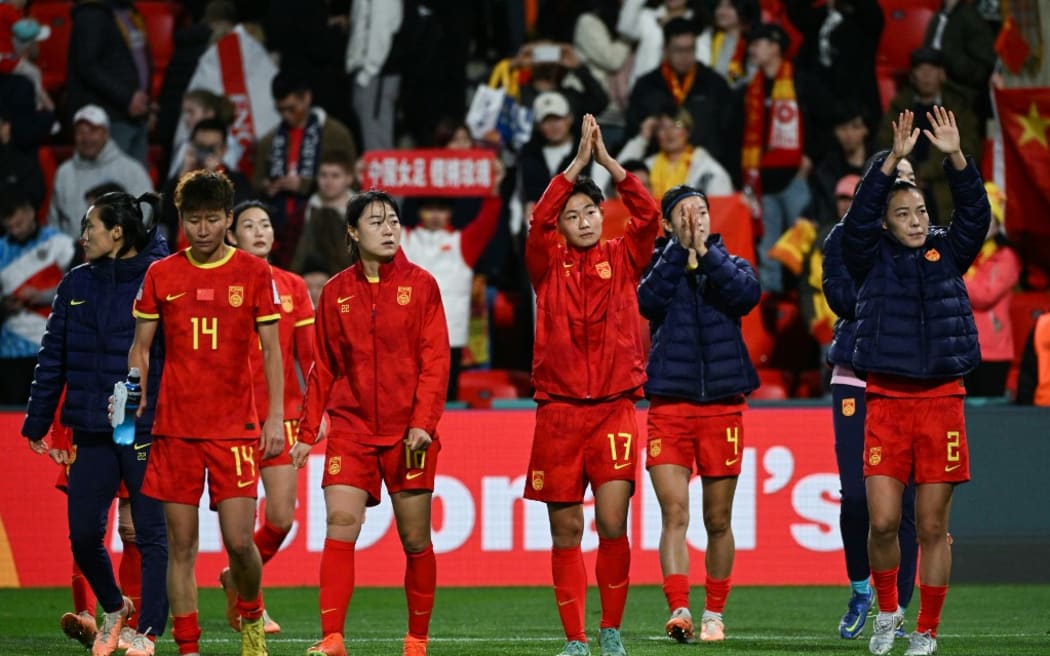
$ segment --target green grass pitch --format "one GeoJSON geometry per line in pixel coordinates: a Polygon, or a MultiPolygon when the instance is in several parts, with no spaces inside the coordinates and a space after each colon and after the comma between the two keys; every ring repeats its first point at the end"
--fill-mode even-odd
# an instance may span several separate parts
{"type": "MultiPolygon", "coordinates": [[[[624,642],[630,656],[679,656],[707,654],[866,656],[870,621],[861,639],[847,642],[837,636],[837,623],[847,601],[848,587],[741,587],[733,589],[727,608],[727,641],[723,644],[677,645],[660,635],[667,614],[659,587],[638,586],[631,589],[623,629],[624,642]]],[[[550,588],[439,588],[432,625],[430,656],[493,655],[524,656],[552,656],[560,650],[562,637],[550,588]]],[[[1050,656],[1050,585],[956,585],[950,589],[940,630],[938,653],[944,656],[1050,656]]],[[[59,633],[58,619],[71,603],[66,589],[0,590],[0,656],[82,656],[88,652],[59,633]]],[[[347,643],[350,656],[399,655],[406,622],[402,590],[365,588],[356,590],[348,620],[347,643]]],[[[299,656],[318,637],[317,592],[314,588],[267,589],[267,606],[284,631],[268,640],[270,656],[299,656]]],[[[203,656],[239,654],[239,638],[225,624],[221,591],[206,588],[200,592],[203,656]]],[[[596,635],[600,616],[596,591],[592,586],[588,606],[588,631],[596,635]]],[[[169,629],[158,644],[157,656],[173,656],[177,653],[169,629]]],[[[906,625],[913,629],[918,601],[917,591],[906,625]]],[[[902,656],[907,643],[900,640],[892,653],[902,656]]],[[[693,602],[702,603],[702,588],[693,589],[693,602]]],[[[596,638],[592,636],[593,656],[598,656],[596,638]]]]}

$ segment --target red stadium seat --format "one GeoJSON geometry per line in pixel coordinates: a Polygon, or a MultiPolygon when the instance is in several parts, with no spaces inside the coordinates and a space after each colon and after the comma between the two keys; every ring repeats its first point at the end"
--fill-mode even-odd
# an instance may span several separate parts
{"type": "Polygon", "coordinates": [[[179,8],[176,3],[164,1],[138,1],[135,6],[144,18],[149,46],[152,58],[151,97],[158,98],[165,71],[174,51],[173,33],[179,8]]]}
{"type": "Polygon", "coordinates": [[[760,382],[760,387],[750,394],[751,400],[784,400],[789,398],[788,390],[785,373],[778,369],[765,368],[761,367],[757,369],[760,382]]]}
{"type": "Polygon", "coordinates": [[[876,76],[883,113],[887,110],[891,101],[898,91],[898,81],[896,76],[888,69],[876,67],[876,76]]]}
{"type": "Polygon", "coordinates": [[[495,370],[468,370],[461,373],[459,380],[458,396],[457,400],[465,402],[472,408],[487,408],[491,407],[493,399],[516,399],[522,396],[515,381],[520,382],[522,376],[528,376],[523,372],[514,372],[507,370],[495,370]]]}
{"type": "Polygon", "coordinates": [[[38,218],[41,224],[45,224],[51,198],[51,192],[58,165],[55,155],[52,149],[45,146],[38,149],[38,162],[44,179],[45,189],[45,196],[38,212],[38,218]]]}
{"type": "Polygon", "coordinates": [[[51,30],[51,36],[39,44],[39,57],[36,64],[41,68],[44,88],[50,92],[55,92],[66,83],[68,64],[68,48],[71,31],[71,2],[33,2],[30,7],[29,15],[43,25],[48,25],[51,30]]]}
{"type": "Polygon", "coordinates": [[[877,54],[876,65],[887,70],[894,75],[906,74],[910,68],[910,54],[922,44],[928,24],[937,12],[937,6],[931,8],[928,3],[922,3],[911,0],[882,0],[880,4],[884,13],[885,23],[877,54]]]}

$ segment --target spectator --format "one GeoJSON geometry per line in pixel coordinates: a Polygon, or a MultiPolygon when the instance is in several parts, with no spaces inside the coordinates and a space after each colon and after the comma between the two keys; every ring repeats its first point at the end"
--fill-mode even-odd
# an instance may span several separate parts
{"type": "MultiPolygon", "coordinates": [[[[33,83],[28,77],[16,74],[0,74],[0,101],[5,107],[5,112],[11,125],[11,143],[24,153],[35,158],[40,143],[49,136],[54,124],[54,112],[47,110],[39,110],[33,83]]],[[[6,6],[0,3],[0,7],[6,6]]]]}
{"type": "Polygon", "coordinates": [[[0,74],[8,74],[12,72],[17,63],[18,58],[15,52],[11,37],[13,25],[22,18],[27,0],[9,0],[0,4],[0,74]]]}
{"type": "Polygon", "coordinates": [[[332,151],[322,156],[318,172],[317,191],[309,199],[303,228],[289,270],[306,275],[304,268],[308,259],[316,258],[320,263],[320,268],[331,275],[348,267],[352,262],[348,247],[346,231],[346,210],[350,201],[356,194],[351,190],[354,180],[351,157],[344,151],[332,151]]]}
{"type": "MultiPolygon", "coordinates": [[[[916,128],[930,129],[929,114],[935,105],[943,106],[955,114],[964,152],[973,153],[976,159],[980,160],[981,147],[976,116],[967,100],[954,85],[946,85],[945,54],[930,47],[923,46],[913,52],[910,59],[911,71],[909,78],[910,86],[903,88],[892,100],[883,118],[878,137],[878,143],[890,143],[893,135],[892,119],[906,109],[914,111],[916,128]]],[[[919,139],[909,159],[916,168],[919,186],[923,191],[931,221],[936,225],[946,225],[953,210],[952,198],[941,156],[930,149],[928,140],[919,139]]]]}
{"type": "Polygon", "coordinates": [[[349,153],[351,158],[357,156],[354,140],[345,126],[312,103],[312,94],[305,78],[291,71],[281,71],[273,80],[271,87],[274,101],[282,122],[259,141],[255,157],[254,182],[255,188],[270,201],[274,209],[273,219],[276,241],[271,257],[274,264],[280,267],[288,266],[301,234],[307,203],[314,189],[321,158],[327,153],[339,150],[349,153]]]}
{"type": "Polygon", "coordinates": [[[802,34],[802,43],[796,59],[798,66],[822,80],[836,98],[861,104],[870,129],[875,130],[882,107],[875,72],[876,55],[884,24],[883,12],[877,0],[827,0],[827,3],[797,2],[784,2],[789,19],[802,34]]]}
{"type": "Polygon", "coordinates": [[[745,122],[741,162],[745,185],[761,202],[762,235],[759,244],[759,276],[764,292],[779,293],[783,291],[782,269],[779,263],[768,256],[768,252],[809,203],[811,197],[807,181],[814,160],[819,158],[819,125],[834,101],[819,82],[796,68],[785,56],[789,48],[788,36],[780,26],[762,23],[752,30],[749,56],[759,71],[746,88],[744,104],[745,122]]]}
{"type": "Polygon", "coordinates": [[[84,200],[85,192],[103,182],[117,182],[130,194],[136,196],[153,190],[153,185],[145,168],[137,161],[125,154],[110,136],[110,122],[107,113],[98,105],[87,105],[77,110],[73,120],[74,142],[74,156],[59,166],[55,176],[47,223],[60,229],[75,240],[79,238],[81,220],[87,208],[84,200]]]}
{"type": "MultiPolygon", "coordinates": [[[[189,136],[198,122],[205,119],[218,119],[227,126],[236,120],[234,107],[228,98],[205,89],[191,89],[181,99],[180,134],[183,140],[172,141],[171,158],[168,169],[167,177],[177,176],[182,167],[186,155],[189,136]]],[[[230,169],[239,169],[239,163],[243,154],[243,147],[232,134],[228,134],[223,163],[230,169]]]]}
{"type": "Polygon", "coordinates": [[[169,178],[163,189],[164,207],[164,218],[171,244],[187,245],[179,229],[178,215],[174,202],[174,193],[180,178],[193,170],[204,169],[215,172],[223,172],[232,183],[234,188],[234,202],[238,203],[255,198],[255,192],[249,180],[240,172],[227,166],[227,149],[229,142],[226,124],[218,118],[203,118],[193,128],[190,140],[182,150],[183,154],[179,173],[169,178]]]}
{"type": "Polygon", "coordinates": [[[559,91],[548,91],[537,96],[532,106],[536,128],[532,140],[523,147],[519,160],[521,174],[520,197],[525,206],[524,216],[530,216],[531,206],[539,199],[550,180],[557,172],[565,169],[575,156],[578,141],[573,129],[575,118],[568,100],[559,91]]]}
{"type": "Polygon", "coordinates": [[[696,28],[692,22],[681,18],[670,20],[664,27],[664,58],[660,67],[639,78],[632,90],[627,110],[626,134],[637,135],[645,118],[681,108],[688,111],[694,122],[689,141],[693,146],[701,146],[718,161],[727,164],[731,178],[737,179],[738,165],[735,155],[739,146],[739,127],[733,119],[738,107],[724,79],[708,67],[696,60],[696,28]]]}
{"type": "MultiPolygon", "coordinates": [[[[666,27],[671,20],[680,19],[687,21],[694,26],[694,30],[698,30],[697,17],[688,0],[663,0],[656,4],[643,0],[626,0],[622,3],[617,24],[617,29],[621,35],[635,42],[634,62],[629,80],[631,90],[640,78],[659,67],[661,63],[661,51],[667,47],[666,27]]],[[[695,59],[701,59],[699,49],[694,47],[695,59]]]]}
{"type": "MultiPolygon", "coordinates": [[[[863,107],[859,102],[847,102],[840,104],[832,123],[835,142],[816,166],[809,180],[812,199],[810,208],[805,215],[811,219],[825,232],[842,218],[843,213],[836,208],[839,181],[846,175],[861,175],[869,154],[869,133],[863,107]]],[[[848,195],[852,199],[852,188],[848,195]]]]}
{"type": "MultiPolygon", "coordinates": [[[[150,101],[151,59],[144,19],[130,0],[80,0],[72,9],[72,29],[69,43],[68,84],[69,107],[79,108],[89,104],[101,106],[110,117],[112,137],[121,150],[143,164],[147,163],[148,120],[152,111],[150,101]]],[[[129,188],[129,192],[136,196],[146,190],[137,191],[129,188]]]]}
{"type": "Polygon", "coordinates": [[[406,48],[396,48],[395,38],[402,25],[404,9],[404,0],[356,0],[351,7],[350,23],[351,31],[345,58],[345,70],[353,77],[354,83],[351,95],[353,108],[359,122],[363,151],[390,149],[394,147],[394,108],[400,91],[401,77],[399,68],[400,60],[406,53],[406,48]]]}
{"type": "MultiPolygon", "coordinates": [[[[684,108],[674,112],[666,111],[643,122],[639,134],[626,143],[618,156],[619,161],[641,159],[654,138],[657,145],[657,152],[643,160],[649,173],[650,190],[654,198],[661,198],[669,189],[681,185],[688,185],[707,195],[716,196],[725,196],[733,193],[732,181],[725,168],[702,147],[695,147],[688,141],[694,125],[692,118],[684,108]]],[[[604,187],[605,179],[596,169],[594,178],[599,185],[604,187]]]]}
{"type": "Polygon", "coordinates": [[[753,68],[749,66],[747,55],[747,33],[750,27],[759,20],[759,8],[755,0],[719,0],[715,6],[713,24],[705,28],[700,34],[697,40],[697,59],[725,78],[730,87],[736,89],[744,86],[754,73],[753,68]]]}
{"type": "Polygon", "coordinates": [[[1005,198],[998,186],[992,182],[985,182],[993,218],[989,225],[984,243],[975,261],[963,277],[974,315],[982,359],[978,367],[964,377],[967,395],[973,397],[1004,397],[1007,378],[1014,356],[1014,346],[1010,308],[1014,287],[1020,278],[1021,264],[1019,257],[1007,243],[1002,231],[1004,218],[1005,198]]]}
{"type": "MultiPolygon", "coordinates": [[[[967,101],[972,101],[980,94],[986,94],[987,83],[996,59],[994,46],[995,34],[972,3],[959,0],[944,0],[941,11],[930,20],[922,45],[943,53],[943,65],[946,71],[948,80],[962,92],[967,101]]],[[[958,118],[959,109],[951,107],[958,118]]],[[[960,125],[961,134],[967,134],[960,125]]],[[[891,108],[886,114],[894,115],[891,108]]]]}
{"type": "Polygon", "coordinates": [[[1018,377],[1017,404],[1050,407],[1050,313],[1043,313],[1037,319],[1026,341],[1021,361],[1018,377]]]}
{"type": "Polygon", "coordinates": [[[419,226],[411,230],[403,229],[402,248],[407,258],[433,275],[440,289],[450,344],[451,363],[446,400],[455,401],[458,395],[458,380],[462,365],[463,353],[468,341],[471,297],[475,266],[496,231],[501,212],[499,190],[503,175],[497,174],[493,181],[491,196],[487,197],[474,221],[461,230],[452,230],[452,204],[449,198],[426,198],[419,206],[419,226]]]}
{"type": "Polygon", "coordinates": [[[56,287],[71,263],[74,255],[73,239],[50,226],[40,226],[37,219],[37,208],[29,197],[15,188],[0,195],[0,222],[6,234],[0,240],[0,359],[3,374],[0,378],[0,405],[23,405],[27,402],[31,383],[56,287]]]}
{"type": "MultiPolygon", "coordinates": [[[[572,37],[573,47],[599,85],[608,92],[611,102],[602,118],[607,122],[622,122],[623,112],[626,107],[629,90],[627,83],[630,72],[632,49],[629,44],[617,38],[616,25],[621,3],[617,0],[597,0],[590,9],[581,13],[576,17],[572,37]]],[[[586,3],[578,3],[582,8],[586,3]]]]}
{"type": "Polygon", "coordinates": [[[35,207],[40,207],[45,197],[45,185],[43,175],[37,160],[18,150],[11,142],[12,125],[4,101],[0,98],[0,198],[20,189],[29,199],[35,207]]]}
{"type": "MultiPolygon", "coordinates": [[[[173,143],[179,122],[184,97],[201,57],[209,46],[232,31],[237,22],[236,6],[228,0],[213,0],[208,2],[201,21],[176,29],[173,35],[174,50],[165,70],[158,98],[159,109],[154,139],[163,145],[173,143]]],[[[177,148],[164,152],[165,162],[172,164],[177,148]]],[[[174,173],[169,168],[169,175],[174,173]]]]}
{"type": "Polygon", "coordinates": [[[55,108],[54,102],[43,87],[41,70],[35,63],[39,56],[39,42],[47,40],[51,33],[50,26],[39,24],[35,19],[27,18],[17,21],[12,28],[12,43],[18,60],[13,72],[29,79],[34,85],[36,104],[36,110],[41,111],[53,112],[55,108]]]}
{"type": "Polygon", "coordinates": [[[540,96],[547,92],[558,92],[567,100],[575,120],[574,127],[578,129],[584,113],[601,114],[609,104],[608,94],[591,73],[588,67],[582,63],[571,44],[532,42],[523,45],[515,58],[511,60],[511,67],[517,69],[521,83],[518,99],[525,106],[532,106],[540,96]]]}
{"type": "Polygon", "coordinates": [[[301,274],[306,284],[312,303],[316,309],[322,289],[332,275],[326,264],[319,258],[311,255],[307,257],[302,265],[302,270],[301,274]]]}

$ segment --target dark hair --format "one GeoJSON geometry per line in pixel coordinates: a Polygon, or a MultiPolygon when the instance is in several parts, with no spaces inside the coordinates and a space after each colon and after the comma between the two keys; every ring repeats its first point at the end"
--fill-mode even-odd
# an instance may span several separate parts
{"type": "Polygon", "coordinates": [[[323,151],[320,158],[319,165],[338,165],[344,168],[347,173],[353,174],[353,162],[350,153],[344,149],[336,149],[323,151]]]}
{"type": "Polygon", "coordinates": [[[675,37],[686,34],[696,37],[699,33],[698,26],[695,21],[681,17],[677,17],[668,21],[663,27],[664,44],[667,45],[675,37]]]}
{"type": "Polygon", "coordinates": [[[236,5],[228,0],[213,0],[205,6],[202,22],[208,23],[222,21],[228,22],[232,24],[236,24],[238,20],[236,5]]]}
{"type": "Polygon", "coordinates": [[[599,205],[605,200],[602,192],[598,185],[590,178],[585,176],[579,176],[574,184],[570,195],[583,194],[587,196],[593,201],[595,205],[599,205]]]}
{"type": "Polygon", "coordinates": [[[759,3],[754,0],[731,0],[731,3],[737,11],[739,23],[744,27],[748,27],[760,20],[761,14],[759,3]]]}
{"type": "Polygon", "coordinates": [[[465,129],[469,132],[469,128],[462,119],[455,119],[451,117],[443,117],[437,124],[434,129],[432,137],[432,146],[442,148],[447,146],[460,128],[465,129]]]}
{"type": "Polygon", "coordinates": [[[116,191],[103,194],[89,207],[82,220],[82,231],[88,220],[88,215],[93,209],[100,221],[107,230],[120,226],[123,232],[123,242],[115,257],[120,258],[133,248],[138,252],[144,250],[151,240],[162,211],[161,197],[154,193],[148,192],[136,197],[121,191],[116,191]],[[152,218],[148,224],[142,208],[143,203],[152,208],[152,218]]]}
{"type": "Polygon", "coordinates": [[[115,182],[109,181],[97,185],[87,190],[84,194],[84,201],[91,204],[97,199],[106,194],[114,192],[126,192],[126,189],[121,185],[115,182]]]}
{"type": "Polygon", "coordinates": [[[709,208],[710,205],[707,196],[701,191],[689,185],[682,184],[671,188],[663,194],[661,201],[661,212],[663,217],[669,220],[671,213],[676,205],[683,200],[689,197],[700,197],[709,208]]]}
{"type": "Polygon", "coordinates": [[[201,131],[221,132],[223,145],[228,137],[228,128],[226,122],[216,117],[214,118],[206,118],[199,121],[193,128],[190,136],[191,140],[201,131]]]}
{"type": "MultiPolygon", "coordinates": [[[[371,189],[355,196],[348,202],[346,213],[346,228],[353,227],[357,228],[361,217],[367,208],[373,203],[378,202],[386,204],[393,208],[395,214],[400,218],[400,209],[397,203],[390,195],[383,191],[375,189],[371,189]]],[[[348,230],[346,237],[351,263],[355,263],[360,259],[360,255],[357,244],[350,238],[348,230]]]]}
{"type": "Polygon", "coordinates": [[[627,159],[620,163],[623,168],[629,172],[642,171],[649,173],[649,168],[642,159],[627,159]]]}
{"type": "Polygon", "coordinates": [[[249,209],[256,208],[261,210],[266,213],[267,217],[272,219],[273,209],[267,204],[258,200],[246,200],[235,205],[232,210],[233,218],[230,228],[231,231],[236,231],[239,218],[243,213],[249,209]]]}
{"type": "Polygon", "coordinates": [[[233,184],[224,173],[201,169],[186,174],[179,180],[174,193],[174,201],[180,215],[190,212],[202,210],[220,210],[227,214],[232,211],[234,195],[233,184]]]}
{"type": "Polygon", "coordinates": [[[278,101],[287,97],[293,94],[302,95],[311,91],[309,83],[305,76],[296,71],[288,70],[281,70],[276,74],[271,83],[271,91],[273,99],[278,101]]]}
{"type": "Polygon", "coordinates": [[[306,274],[318,272],[330,276],[333,274],[330,268],[323,258],[318,255],[312,253],[304,258],[299,272],[301,276],[305,276],[306,274]]]}
{"type": "Polygon", "coordinates": [[[30,207],[33,211],[35,221],[36,219],[37,202],[30,193],[22,187],[12,183],[5,183],[0,190],[0,219],[6,219],[14,215],[17,210],[24,207],[30,207]]]}
{"type": "Polygon", "coordinates": [[[189,101],[201,106],[212,113],[214,117],[219,119],[228,125],[233,122],[235,115],[235,109],[231,101],[225,97],[214,93],[206,89],[200,88],[196,88],[186,92],[183,97],[183,101],[189,101]]]}
{"type": "Polygon", "coordinates": [[[903,191],[916,191],[920,196],[925,197],[917,185],[903,179],[897,178],[892,184],[887,192],[885,200],[885,205],[883,209],[883,216],[888,209],[890,199],[896,194],[903,191]]]}

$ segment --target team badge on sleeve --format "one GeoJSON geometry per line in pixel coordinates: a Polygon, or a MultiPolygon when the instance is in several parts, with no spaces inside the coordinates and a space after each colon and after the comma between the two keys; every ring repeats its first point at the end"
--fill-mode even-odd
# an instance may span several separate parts
{"type": "Polygon", "coordinates": [[[882,459],[881,447],[875,446],[869,449],[868,463],[872,466],[876,466],[880,464],[882,459]]]}
{"type": "Polygon", "coordinates": [[[611,266],[607,261],[596,263],[595,268],[599,277],[604,280],[610,279],[612,275],[611,266]]]}
{"type": "Polygon", "coordinates": [[[294,310],[293,299],[291,295],[281,295],[280,298],[280,303],[282,310],[286,313],[290,313],[294,310]]]}
{"type": "Polygon", "coordinates": [[[856,411],[856,406],[854,398],[842,398],[841,410],[843,417],[850,417],[854,415],[856,411]]]}
{"type": "Polygon", "coordinates": [[[412,286],[398,286],[397,293],[397,300],[398,304],[403,306],[408,305],[411,299],[412,290],[412,286]]]}
{"type": "Polygon", "coordinates": [[[543,489],[544,483],[544,471],[540,470],[533,470],[532,473],[531,483],[532,487],[535,491],[539,491],[543,489]]]}
{"type": "Polygon", "coordinates": [[[230,306],[236,308],[242,306],[244,299],[244,286],[235,286],[231,285],[228,289],[228,301],[230,306]]]}

